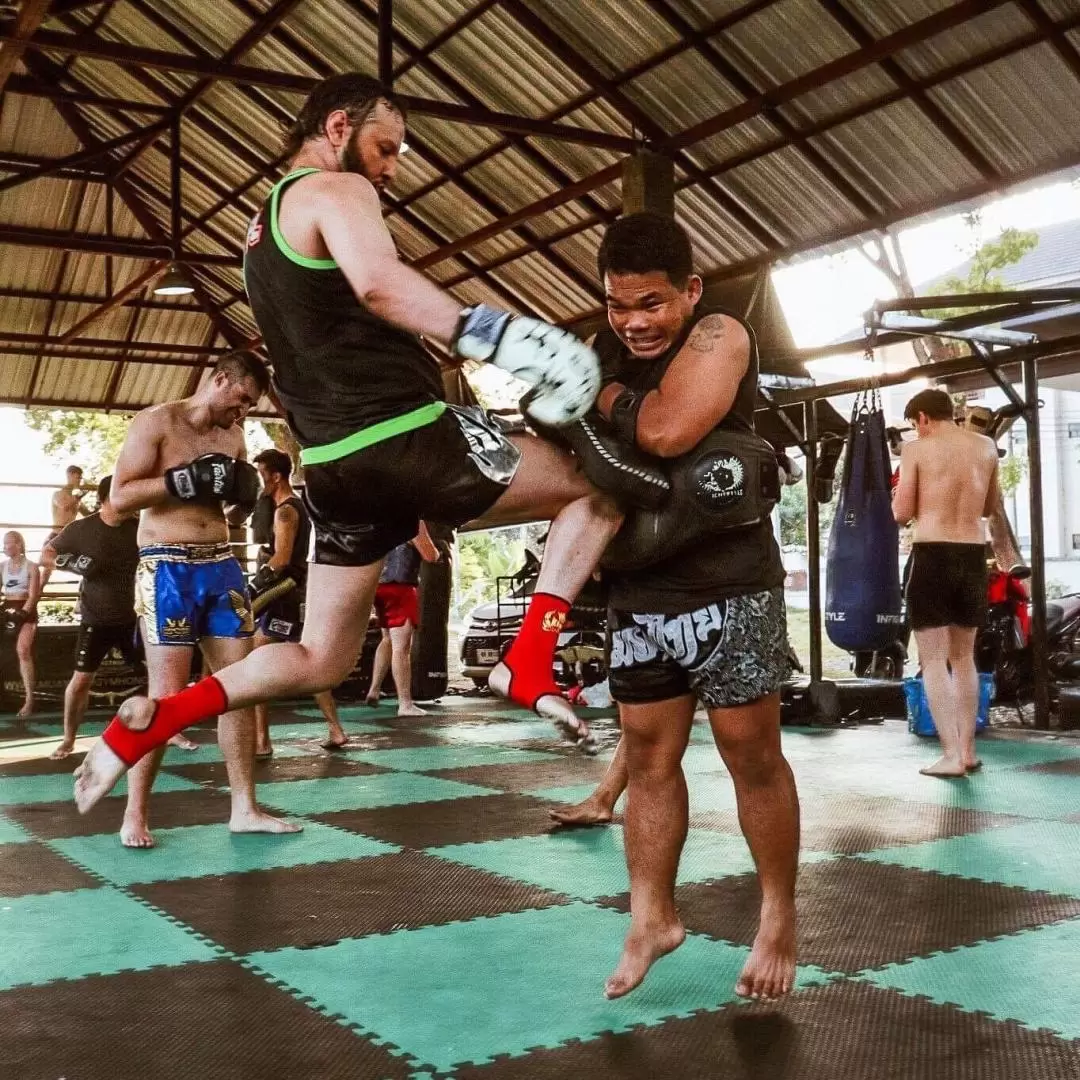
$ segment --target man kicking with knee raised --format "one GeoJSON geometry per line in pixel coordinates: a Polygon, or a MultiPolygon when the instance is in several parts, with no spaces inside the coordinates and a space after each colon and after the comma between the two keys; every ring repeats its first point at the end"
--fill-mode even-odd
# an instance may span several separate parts
{"type": "MultiPolygon", "coordinates": [[[[247,461],[241,421],[270,385],[263,361],[250,352],[237,352],[220,358],[210,378],[189,398],[149,408],[134,417],[116,465],[110,493],[111,506],[120,515],[141,511],[138,530],[139,558],[135,582],[135,609],[144,643],[150,695],[162,696],[179,691],[189,682],[194,649],[198,646],[212,671],[243,658],[250,652],[253,624],[243,572],[229,545],[229,524],[239,524],[250,514],[259,493],[258,474],[247,461]]],[[[229,826],[233,832],[296,832],[299,827],[262,813],[256,803],[253,777],[254,719],[252,710],[223,705],[208,715],[219,715],[218,738],[227,768],[232,804],[229,826]]],[[[126,847],[152,847],[154,842],[148,826],[149,795],[164,751],[158,747],[132,770],[121,840],[126,847]]]]}
{"type": "Polygon", "coordinates": [[[944,390],[928,389],[917,394],[907,403],[904,416],[916,429],[919,438],[903,445],[899,481],[893,493],[893,516],[902,526],[914,520],[915,528],[906,598],[909,621],[915,636],[928,704],[940,739],[943,757],[920,772],[942,778],[960,778],[981,766],[974,750],[979,688],[974,656],[975,637],[986,615],[988,580],[985,519],[992,514],[998,500],[998,454],[992,439],[955,425],[952,400],[944,390]]]}
{"type": "MultiPolygon", "coordinates": [[[[598,253],[612,331],[599,334],[594,345],[614,378],[602,391],[596,405],[622,442],[624,460],[640,451],[667,461],[674,492],[662,509],[644,517],[632,513],[605,560],[609,597],[609,679],[624,733],[604,782],[586,803],[551,811],[557,821],[578,825],[608,822],[620,793],[628,788],[625,840],[631,887],[631,926],[620,962],[605,986],[608,997],[620,997],[638,986],[655,960],[681,945],[685,935],[674,898],[677,869],[688,828],[688,791],[681,765],[697,703],[705,704],[716,745],[734,783],[742,828],[758,871],[763,900],[758,934],[735,991],[740,995],[767,1000],[790,991],[795,971],[795,886],[799,840],[799,808],[793,776],[780,748],[780,689],[789,672],[782,564],[765,503],[713,532],[712,517],[739,511],[739,499],[755,495],[753,469],[741,467],[738,453],[705,452],[718,438],[741,437],[752,445],[759,361],[752,330],[738,316],[698,307],[702,282],[693,272],[690,240],[674,219],[637,213],[611,225],[598,253]],[[627,533],[645,544],[633,563],[615,552],[627,533]]],[[[773,453],[762,443],[763,469],[773,453]]]]}
{"type": "Polygon", "coordinates": [[[88,755],[76,785],[76,800],[86,809],[107,791],[128,766],[174,731],[227,707],[240,708],[283,695],[313,693],[335,686],[349,673],[360,650],[384,556],[417,533],[420,519],[491,526],[552,519],[545,560],[522,630],[489,681],[493,689],[553,720],[578,742],[589,733],[561,696],[551,674],[554,649],[569,607],[622,521],[614,502],[589,484],[570,455],[535,437],[507,439],[480,411],[447,406],[438,367],[417,335],[442,343],[457,360],[491,361],[531,385],[525,412],[539,422],[566,424],[585,414],[599,389],[599,362],[592,351],[565,330],[479,305],[468,309],[401,261],[382,216],[378,193],[393,179],[406,127],[402,108],[373,78],[348,73],[327,79],[312,91],[287,139],[292,171],[274,187],[249,229],[244,269],[248,295],[273,365],[275,389],[300,446],[315,539],[307,596],[307,617],[301,643],[269,645],[180,695],[131,703],[88,755]]]}

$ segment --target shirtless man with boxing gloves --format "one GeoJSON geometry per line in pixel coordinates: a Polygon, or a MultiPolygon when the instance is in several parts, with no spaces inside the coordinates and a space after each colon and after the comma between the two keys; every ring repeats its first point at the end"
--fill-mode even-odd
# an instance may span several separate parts
{"type": "MultiPolygon", "coordinates": [[[[247,460],[242,421],[269,386],[269,374],[259,356],[240,350],[220,357],[211,375],[191,397],[145,409],[134,418],[116,465],[110,492],[111,508],[121,516],[141,511],[138,531],[139,557],[135,586],[135,609],[145,647],[149,691],[153,696],[175,693],[188,684],[195,647],[199,647],[210,669],[216,670],[245,657],[250,651],[254,626],[243,572],[229,545],[229,526],[241,524],[251,513],[260,492],[258,473],[247,460]]],[[[263,813],[256,804],[253,776],[254,716],[250,709],[220,710],[218,736],[228,773],[232,804],[229,826],[233,832],[294,832],[298,827],[263,813]]],[[[153,847],[148,825],[148,798],[164,750],[158,749],[132,769],[121,841],[127,847],[153,847]]]]}
{"type": "Polygon", "coordinates": [[[285,140],[291,170],[275,187],[249,227],[244,267],[248,295],[273,365],[274,389],[302,451],[306,501],[315,529],[302,640],[266,646],[186,691],[164,698],[130,699],[84,761],[74,796],[84,811],[102,797],[134,762],[182,728],[226,709],[333,688],[349,673],[360,651],[384,557],[416,534],[423,519],[455,526],[474,521],[480,527],[552,520],[545,559],[522,629],[488,683],[499,693],[550,718],[575,742],[584,742],[589,730],[558,691],[552,669],[554,651],[569,608],[622,521],[615,502],[587,480],[571,455],[534,436],[508,437],[479,410],[448,406],[438,365],[418,336],[441,343],[456,361],[492,362],[531,386],[524,407],[529,418],[558,426],[574,422],[591,407],[600,385],[599,360],[583,342],[558,327],[480,305],[467,307],[400,260],[383,217],[378,193],[392,181],[405,132],[404,108],[375,78],[349,72],[326,79],[313,89],[285,140]]]}

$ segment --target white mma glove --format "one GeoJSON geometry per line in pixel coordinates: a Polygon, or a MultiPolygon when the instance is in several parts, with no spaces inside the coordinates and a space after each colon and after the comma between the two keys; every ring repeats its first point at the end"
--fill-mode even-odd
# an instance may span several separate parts
{"type": "Polygon", "coordinates": [[[513,315],[484,305],[463,309],[451,347],[462,358],[492,363],[531,386],[525,409],[527,415],[540,423],[555,427],[565,426],[581,418],[591,407],[601,387],[600,361],[594,351],[569,332],[535,319],[513,315]]]}

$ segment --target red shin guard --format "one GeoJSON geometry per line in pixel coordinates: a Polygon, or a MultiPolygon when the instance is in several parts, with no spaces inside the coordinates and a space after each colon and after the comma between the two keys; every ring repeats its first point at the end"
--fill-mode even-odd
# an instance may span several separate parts
{"type": "Polygon", "coordinates": [[[540,697],[550,694],[559,695],[560,691],[554,681],[552,670],[555,651],[571,605],[566,599],[547,593],[536,593],[532,598],[520,631],[503,661],[511,672],[510,695],[513,699],[531,708],[540,697]]]}
{"type": "Polygon", "coordinates": [[[228,700],[224,690],[215,677],[208,676],[197,683],[157,702],[152,721],[144,731],[132,731],[115,717],[102,734],[103,740],[116,755],[130,767],[147,753],[166,744],[170,738],[185,728],[199,721],[228,711],[228,700]]]}

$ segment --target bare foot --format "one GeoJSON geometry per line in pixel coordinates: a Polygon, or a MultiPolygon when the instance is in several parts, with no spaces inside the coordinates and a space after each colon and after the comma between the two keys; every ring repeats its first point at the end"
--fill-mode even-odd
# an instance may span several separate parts
{"type": "Polygon", "coordinates": [[[578,804],[559,806],[548,810],[549,817],[559,824],[566,826],[587,826],[609,824],[613,816],[612,808],[594,794],[578,804]]]}
{"type": "Polygon", "coordinates": [[[342,732],[340,738],[330,737],[320,743],[320,748],[330,751],[337,751],[344,750],[349,744],[349,736],[342,732]]]}
{"type": "Polygon", "coordinates": [[[969,773],[981,770],[983,766],[983,762],[977,756],[972,758],[965,758],[964,763],[965,770],[969,773]]]}
{"type": "Polygon", "coordinates": [[[680,922],[637,931],[632,925],[624,944],[624,949],[616,970],[606,981],[604,994],[609,1000],[626,995],[640,984],[655,961],[678,948],[685,940],[685,930],[680,922]]]}
{"type": "Polygon", "coordinates": [[[50,754],[50,760],[61,760],[66,758],[71,755],[74,749],[74,742],[65,740],[50,754]]]}
{"type": "Polygon", "coordinates": [[[255,751],[254,756],[256,760],[267,760],[273,757],[274,750],[272,744],[267,744],[264,746],[257,745],[255,751]]]}
{"type": "Polygon", "coordinates": [[[117,782],[129,768],[109,747],[100,737],[87,753],[82,763],[74,772],[74,798],[79,811],[85,814],[102,798],[110,792],[117,782]]]}
{"type": "Polygon", "coordinates": [[[22,718],[26,718],[32,715],[34,711],[34,704],[33,699],[27,699],[22,707],[17,714],[17,717],[22,718]]]}
{"type": "Polygon", "coordinates": [[[189,739],[180,733],[170,738],[167,745],[172,746],[185,751],[195,751],[199,749],[199,744],[189,739]]]}
{"type": "Polygon", "coordinates": [[[919,770],[920,774],[940,778],[962,778],[966,776],[966,770],[964,764],[960,761],[946,757],[942,757],[935,763],[919,770]]]}
{"type": "Polygon", "coordinates": [[[144,820],[140,818],[130,818],[125,815],[120,831],[120,840],[122,845],[127,848],[148,849],[155,846],[155,842],[144,820]]]}
{"type": "Polygon", "coordinates": [[[405,705],[399,705],[397,712],[397,717],[418,717],[427,716],[428,712],[413,703],[405,705]]]}
{"type": "Polygon", "coordinates": [[[234,833],[267,833],[276,834],[297,833],[302,831],[302,826],[270,815],[257,808],[244,811],[234,810],[230,818],[229,830],[234,833]]]}
{"type": "Polygon", "coordinates": [[[365,697],[363,704],[368,707],[373,708],[378,708],[380,703],[378,698],[371,698],[365,697]]]}
{"type": "Polygon", "coordinates": [[[507,700],[531,709],[541,716],[551,720],[564,737],[587,754],[596,754],[598,749],[595,738],[590,732],[587,722],[576,714],[570,704],[552,683],[551,692],[542,694],[533,701],[511,694],[512,673],[505,661],[500,661],[489,673],[488,685],[492,692],[507,700]]]}
{"type": "Polygon", "coordinates": [[[795,910],[791,907],[773,917],[763,914],[760,927],[735,989],[737,995],[757,1000],[771,1001],[791,991],[795,975],[795,910]]]}

